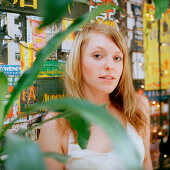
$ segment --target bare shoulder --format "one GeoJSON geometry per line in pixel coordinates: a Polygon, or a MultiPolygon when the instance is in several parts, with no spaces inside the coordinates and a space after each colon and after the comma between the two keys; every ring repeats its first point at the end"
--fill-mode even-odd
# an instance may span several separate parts
{"type": "MultiPolygon", "coordinates": [[[[46,147],[44,147],[45,145],[43,144],[48,143],[48,144],[51,143],[51,141],[55,141],[54,140],[59,142],[58,138],[59,140],[60,129],[58,125],[58,121],[55,119],[51,119],[54,118],[56,116],[57,116],[58,113],[50,112],[45,116],[45,117],[43,121],[47,121],[46,122],[42,124],[39,140],[40,146],[42,146],[42,149],[45,150],[46,150],[46,147]]],[[[58,143],[59,145],[61,144],[59,143],[58,143]]]]}
{"type": "Polygon", "coordinates": [[[144,161],[143,165],[144,169],[149,170],[147,169],[151,170],[153,169],[151,161],[150,150],[150,115],[149,102],[148,98],[143,95],[141,95],[137,94],[137,98],[138,98],[139,105],[143,113],[144,115],[145,113],[146,119],[146,125],[144,129],[143,127],[143,132],[142,136],[145,149],[145,154],[144,161]]]}
{"type": "Polygon", "coordinates": [[[143,95],[139,94],[137,94],[138,101],[142,103],[140,104],[143,105],[147,108],[149,108],[149,101],[147,97],[143,95]]]}
{"type": "Polygon", "coordinates": [[[48,135],[46,134],[47,130],[49,135],[49,131],[51,133],[56,133],[60,131],[59,126],[56,125],[58,124],[56,119],[52,119],[60,113],[50,112],[49,113],[48,112],[46,116],[45,116],[43,121],[47,121],[46,122],[42,124],[41,131],[42,134],[43,132],[43,135],[48,135]]]}
{"type": "Polygon", "coordinates": [[[48,132],[49,130],[52,131],[53,131],[54,129],[55,133],[60,133],[60,131],[64,130],[66,124],[66,120],[63,118],[57,119],[57,116],[61,113],[57,112],[50,112],[44,117],[44,121],[48,121],[42,125],[43,130],[46,128],[48,128],[48,132]]]}
{"type": "Polygon", "coordinates": [[[58,119],[55,118],[56,116],[60,114],[61,113],[52,112],[50,112],[45,116],[44,121],[48,121],[44,123],[43,122],[41,129],[39,140],[40,147],[45,151],[57,151],[65,153],[67,149],[65,149],[66,145],[65,144],[63,150],[63,142],[64,144],[67,142],[64,140],[68,140],[68,138],[69,133],[67,126],[66,121],[64,118],[58,119]]]}
{"type": "MultiPolygon", "coordinates": [[[[40,135],[39,138],[39,145],[42,151],[45,152],[56,152],[62,154],[66,154],[67,150],[67,144],[65,141],[67,140],[68,142],[68,138],[67,137],[66,139],[67,133],[65,133],[63,127],[62,120],[59,121],[59,119],[51,119],[55,117],[60,113],[50,112],[45,116],[44,121],[46,121],[48,122],[43,123],[41,129],[40,135]],[[62,144],[64,143],[65,145],[62,144]],[[48,119],[49,121],[47,121],[48,119]],[[49,120],[50,119],[52,120],[49,120]]],[[[64,169],[64,165],[50,158],[46,158],[45,161],[47,165],[48,169],[64,169]]]]}
{"type": "Polygon", "coordinates": [[[143,95],[139,94],[137,94],[137,96],[138,104],[141,109],[145,115],[148,120],[150,117],[150,116],[149,109],[150,111],[149,106],[149,101],[147,97],[143,95]]]}

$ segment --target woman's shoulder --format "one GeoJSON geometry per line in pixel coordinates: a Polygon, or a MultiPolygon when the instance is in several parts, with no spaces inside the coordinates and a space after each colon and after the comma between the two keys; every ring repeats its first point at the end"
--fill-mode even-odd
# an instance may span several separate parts
{"type": "Polygon", "coordinates": [[[144,112],[145,113],[149,112],[149,99],[144,95],[136,93],[137,99],[138,104],[140,107],[144,112]]]}
{"type": "Polygon", "coordinates": [[[149,128],[150,126],[150,112],[149,99],[145,96],[141,94],[137,94],[137,98],[138,104],[140,108],[140,109],[144,115],[145,117],[145,124],[146,122],[145,127],[143,130],[146,128],[149,128]]]}
{"type": "Polygon", "coordinates": [[[49,126],[53,128],[59,132],[60,131],[68,129],[65,127],[68,126],[68,121],[64,118],[57,118],[60,113],[58,112],[48,112],[44,118],[43,121],[45,121],[46,126],[49,126]]]}
{"type": "Polygon", "coordinates": [[[56,145],[56,144],[62,149],[64,153],[67,151],[67,146],[66,146],[69,134],[69,132],[66,121],[64,118],[57,119],[56,117],[61,113],[53,112],[49,112],[44,118],[45,123],[42,124],[41,130],[40,137],[39,141],[43,143],[51,143],[51,145],[56,145]]]}

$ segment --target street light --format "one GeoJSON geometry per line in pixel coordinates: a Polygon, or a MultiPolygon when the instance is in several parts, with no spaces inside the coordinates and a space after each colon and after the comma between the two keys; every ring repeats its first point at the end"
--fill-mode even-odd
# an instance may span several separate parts
{"type": "Polygon", "coordinates": [[[8,43],[12,41],[12,39],[9,35],[5,35],[4,38],[4,40],[8,43]]]}

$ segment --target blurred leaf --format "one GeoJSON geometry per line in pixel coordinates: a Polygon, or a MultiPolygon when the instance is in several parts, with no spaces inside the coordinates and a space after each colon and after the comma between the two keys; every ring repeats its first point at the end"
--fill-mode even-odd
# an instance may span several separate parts
{"type": "MultiPolygon", "coordinates": [[[[8,88],[8,82],[7,78],[4,73],[0,72],[0,130],[2,125],[3,125],[4,117],[4,113],[5,103],[4,105],[5,100],[5,96],[7,92],[8,88]]],[[[1,129],[0,131],[0,137],[1,135],[1,129]]]]}
{"type": "Polygon", "coordinates": [[[169,0],[153,0],[155,4],[156,11],[155,12],[155,19],[160,19],[163,13],[165,13],[167,11],[169,3],[169,0]]]}
{"type": "Polygon", "coordinates": [[[73,4],[76,3],[80,3],[88,5],[90,5],[90,4],[89,0],[73,0],[73,4]]]}
{"type": "Polygon", "coordinates": [[[43,160],[43,157],[39,148],[38,144],[34,143],[28,139],[22,138],[16,135],[10,135],[6,137],[6,141],[5,148],[8,154],[8,158],[6,162],[6,166],[7,170],[45,170],[45,164],[43,160]]]}
{"type": "Polygon", "coordinates": [[[52,157],[54,159],[59,161],[63,163],[66,163],[69,158],[69,156],[67,155],[65,155],[53,152],[43,152],[43,156],[46,157],[52,157]]]}
{"type": "MultiPolygon", "coordinates": [[[[36,104],[30,108],[28,109],[28,113],[35,112],[36,112],[41,109],[45,109],[50,111],[59,112],[63,111],[65,112],[59,116],[62,117],[66,117],[66,119],[71,116],[76,118],[71,118],[70,121],[76,121],[77,115],[89,121],[99,125],[104,128],[105,131],[110,135],[111,139],[113,142],[114,148],[120,156],[127,166],[127,169],[132,170],[136,170],[141,169],[140,167],[139,156],[135,149],[135,148],[126,132],[126,131],[119,122],[119,121],[109,114],[103,106],[101,107],[94,105],[88,101],[77,99],[66,98],[66,99],[53,100],[42,104],[36,104]]],[[[84,135],[84,139],[79,141],[80,142],[84,142],[84,140],[88,140],[86,137],[87,137],[89,133],[88,129],[87,127],[86,132],[82,131],[84,127],[83,128],[84,124],[79,124],[79,132],[77,133],[87,133],[85,134],[84,135]]],[[[81,147],[82,146],[85,145],[79,143],[81,147]]],[[[78,126],[77,124],[76,127],[78,126]]]]}
{"type": "Polygon", "coordinates": [[[57,20],[57,19],[61,19],[63,15],[67,12],[68,8],[68,5],[72,3],[72,0],[44,0],[44,3],[42,3],[42,8],[43,12],[42,10],[43,16],[43,23],[40,27],[42,28],[43,27],[51,24],[57,20]]]}
{"type": "Polygon", "coordinates": [[[77,138],[79,144],[82,149],[85,149],[88,143],[89,138],[90,134],[90,122],[84,119],[78,115],[73,115],[71,116],[67,116],[66,118],[70,123],[70,124],[77,132],[78,133],[77,138]]]}
{"type": "Polygon", "coordinates": [[[37,53],[35,62],[34,62],[32,67],[28,70],[24,72],[16,85],[11,95],[11,97],[5,108],[5,115],[3,116],[6,116],[9,110],[13,103],[16,99],[19,94],[19,93],[23,91],[23,89],[27,88],[32,85],[33,82],[36,78],[41,67],[45,62],[46,58],[51,54],[52,54],[55,49],[59,46],[64,38],[69,34],[74,31],[79,27],[85,24],[91,20],[94,16],[98,15],[104,11],[105,11],[111,8],[115,8],[120,10],[123,12],[121,8],[116,6],[112,4],[105,4],[107,5],[102,5],[94,9],[93,10],[91,13],[86,14],[79,18],[74,21],[74,23],[63,32],[60,32],[53,37],[46,45],[46,46],[37,53]]]}

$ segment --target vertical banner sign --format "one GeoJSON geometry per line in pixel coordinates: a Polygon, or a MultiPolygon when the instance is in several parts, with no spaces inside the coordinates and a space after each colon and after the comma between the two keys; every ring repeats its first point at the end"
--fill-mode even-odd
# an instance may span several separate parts
{"type": "Polygon", "coordinates": [[[30,18],[30,20],[32,25],[32,38],[33,48],[35,49],[33,53],[33,60],[34,62],[36,58],[35,56],[37,51],[38,51],[45,46],[46,42],[46,30],[45,28],[39,29],[38,28],[42,22],[42,21],[31,20],[30,18]]]}
{"type": "MultiPolygon", "coordinates": [[[[21,66],[19,65],[1,65],[0,67],[0,71],[4,72],[8,79],[8,92],[5,99],[5,102],[8,102],[9,100],[14,87],[16,84],[20,76],[21,70],[21,66]]],[[[19,98],[17,98],[14,103],[6,117],[6,119],[4,123],[4,124],[8,124],[9,123],[13,120],[19,115],[20,109],[20,103],[19,98]]]]}
{"type": "MultiPolygon", "coordinates": [[[[74,38],[74,32],[72,32],[72,33],[65,37],[63,41],[62,42],[62,48],[61,46],[62,50],[63,51],[67,52],[70,51],[74,38]]],[[[73,22],[73,20],[63,19],[62,22],[62,31],[65,31],[73,22]]]]}
{"type": "MultiPolygon", "coordinates": [[[[144,46],[145,66],[145,90],[159,90],[159,78],[160,74],[159,69],[159,59],[158,46],[159,48],[158,39],[158,22],[153,19],[153,17],[155,13],[155,8],[154,6],[150,4],[144,3],[143,17],[144,33],[144,46]]],[[[170,27],[170,10],[168,10],[161,19],[160,22],[161,26],[160,33],[160,40],[162,44],[161,49],[161,71],[162,69],[161,78],[161,88],[164,89],[170,89],[170,58],[169,54],[170,44],[170,33],[169,35],[170,27]]]]}
{"type": "Polygon", "coordinates": [[[135,24],[133,28],[133,41],[132,45],[133,43],[132,48],[133,50],[139,52],[143,52],[143,22],[142,13],[141,6],[132,4],[133,13],[135,17],[135,24]]]}
{"type": "Polygon", "coordinates": [[[33,62],[33,48],[32,44],[28,43],[21,43],[20,48],[21,62],[21,71],[22,73],[26,70],[32,66],[33,62]]]}
{"type": "Polygon", "coordinates": [[[162,88],[165,89],[170,89],[170,9],[168,9],[168,11],[162,16],[160,24],[160,29],[161,37],[160,37],[162,45],[161,48],[161,62],[162,78],[162,88]]]}
{"type": "MultiPolygon", "coordinates": [[[[101,23],[115,27],[118,31],[119,29],[119,28],[114,18],[114,16],[116,12],[117,11],[113,8],[114,9],[110,9],[103,13],[102,12],[100,16],[96,16],[92,21],[91,19],[91,23],[96,23],[101,24],[101,23]]],[[[118,4],[117,0],[90,0],[90,4],[89,11],[90,12],[95,8],[100,5],[104,3],[111,3],[116,6],[118,6],[118,4]]]]}

